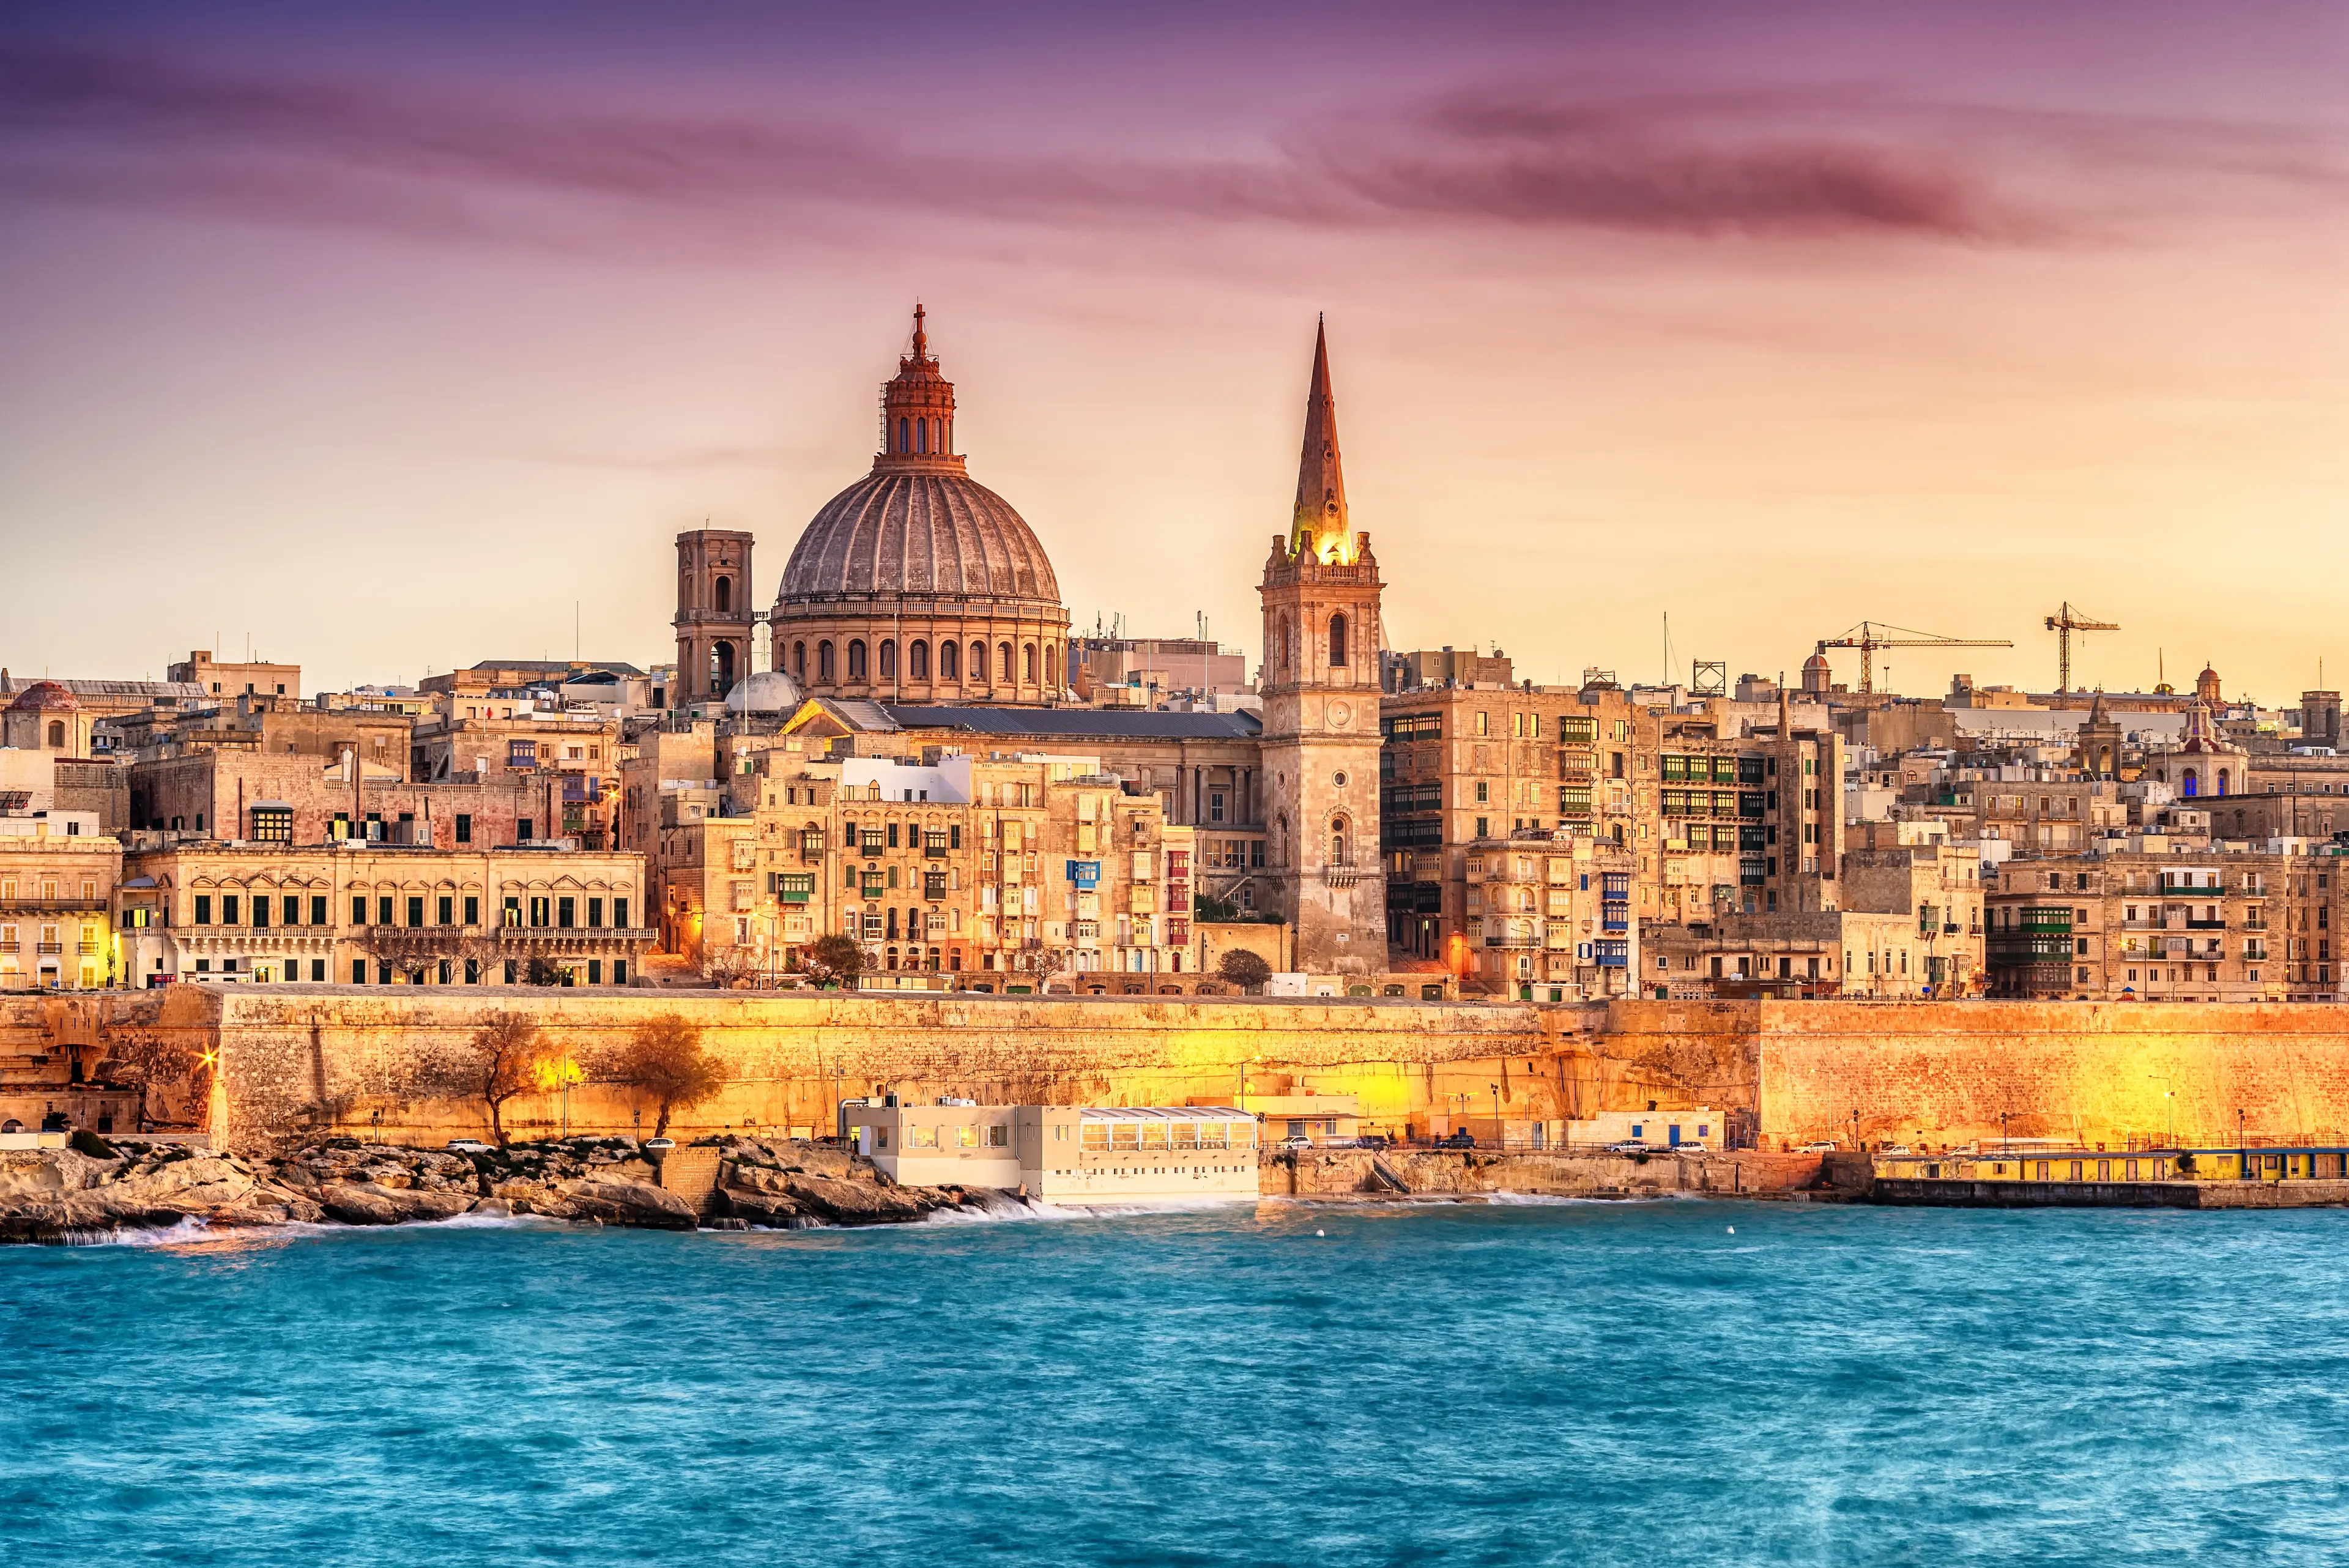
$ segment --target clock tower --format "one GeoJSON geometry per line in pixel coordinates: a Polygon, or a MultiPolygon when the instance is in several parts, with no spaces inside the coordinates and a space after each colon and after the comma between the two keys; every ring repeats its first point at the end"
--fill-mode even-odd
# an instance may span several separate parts
{"type": "Polygon", "coordinates": [[[1307,972],[1367,974],[1387,969],[1383,867],[1379,846],[1379,794],[1381,585],[1368,534],[1350,531],[1324,330],[1318,331],[1294,513],[1288,534],[1274,538],[1262,579],[1263,659],[1259,680],[1264,722],[1261,765],[1267,787],[1268,858],[1277,912],[1296,929],[1296,963],[1307,972]]]}

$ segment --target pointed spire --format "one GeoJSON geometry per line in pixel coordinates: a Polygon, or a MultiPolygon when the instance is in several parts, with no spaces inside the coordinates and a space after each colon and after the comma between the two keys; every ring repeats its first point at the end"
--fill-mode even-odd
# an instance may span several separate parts
{"type": "Polygon", "coordinates": [[[1289,547],[1292,555],[1310,553],[1320,559],[1351,563],[1355,548],[1345,501],[1337,426],[1326,345],[1326,318],[1318,318],[1315,355],[1307,407],[1295,508],[1289,547]]]}

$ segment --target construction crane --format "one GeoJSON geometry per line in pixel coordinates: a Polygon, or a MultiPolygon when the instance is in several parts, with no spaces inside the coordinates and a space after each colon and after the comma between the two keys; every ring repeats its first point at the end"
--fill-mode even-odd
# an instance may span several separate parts
{"type": "Polygon", "coordinates": [[[2059,614],[2045,618],[2044,628],[2059,633],[2059,680],[2055,691],[2060,694],[2071,690],[2071,637],[2074,632],[2116,631],[2121,629],[2118,624],[2104,622],[2085,618],[2066,601],[2062,604],[2059,614]]]}
{"type": "Polygon", "coordinates": [[[1829,648],[1857,648],[1862,655],[1860,694],[1872,695],[1872,654],[1878,649],[1921,647],[1980,648],[2012,648],[2012,639],[1968,639],[1925,633],[1864,620],[1837,639],[1818,641],[1817,649],[1822,658],[1829,648]]]}

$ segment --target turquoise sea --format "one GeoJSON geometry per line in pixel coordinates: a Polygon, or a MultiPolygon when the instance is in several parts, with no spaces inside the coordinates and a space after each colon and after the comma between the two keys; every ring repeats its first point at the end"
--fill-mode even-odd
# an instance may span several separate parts
{"type": "Polygon", "coordinates": [[[1971,1212],[1687,1202],[1350,1208],[1309,1206],[787,1233],[665,1234],[507,1223],[298,1233],[193,1244],[0,1249],[0,1561],[15,1564],[888,1563],[1030,1564],[2333,1563],[2349,1561],[2349,1214],[1971,1212]]]}

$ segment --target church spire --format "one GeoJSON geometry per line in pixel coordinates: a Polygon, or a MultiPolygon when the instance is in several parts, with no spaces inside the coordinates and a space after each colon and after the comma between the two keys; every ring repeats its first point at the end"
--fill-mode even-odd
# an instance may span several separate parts
{"type": "Polygon", "coordinates": [[[1310,389],[1308,400],[1289,552],[1293,556],[1309,553],[1320,560],[1350,564],[1356,551],[1348,516],[1326,344],[1326,326],[1319,323],[1310,389]]]}
{"type": "Polygon", "coordinates": [[[958,453],[954,438],[955,397],[953,385],[942,376],[938,359],[929,352],[924,306],[916,303],[910,355],[900,356],[898,374],[884,386],[881,449],[875,467],[965,472],[964,458],[958,453]]]}

